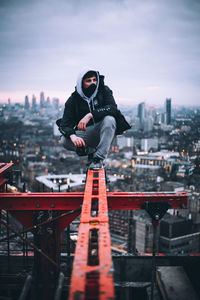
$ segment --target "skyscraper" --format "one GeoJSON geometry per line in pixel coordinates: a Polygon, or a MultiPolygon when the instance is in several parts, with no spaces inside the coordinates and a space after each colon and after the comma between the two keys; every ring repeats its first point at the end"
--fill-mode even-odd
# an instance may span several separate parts
{"type": "Polygon", "coordinates": [[[12,108],[11,107],[11,99],[9,97],[8,102],[8,109],[12,108]]]}
{"type": "Polygon", "coordinates": [[[142,102],[138,104],[138,111],[139,127],[140,129],[144,129],[145,113],[145,104],[146,103],[142,102]]]}
{"type": "Polygon", "coordinates": [[[26,94],[25,99],[25,104],[24,108],[27,110],[29,110],[30,107],[29,100],[28,96],[26,94]]]}
{"type": "Polygon", "coordinates": [[[33,94],[32,99],[32,110],[34,110],[35,111],[37,106],[35,94],[34,96],[33,94]]]}
{"type": "Polygon", "coordinates": [[[169,125],[171,124],[171,98],[167,98],[165,102],[165,106],[166,120],[166,124],[169,125]]]}
{"type": "Polygon", "coordinates": [[[41,92],[40,95],[40,106],[42,109],[45,105],[44,92],[41,92]]]}
{"type": "Polygon", "coordinates": [[[145,114],[145,103],[143,102],[139,104],[138,107],[138,117],[140,121],[140,125],[142,126],[144,122],[145,114]]]}

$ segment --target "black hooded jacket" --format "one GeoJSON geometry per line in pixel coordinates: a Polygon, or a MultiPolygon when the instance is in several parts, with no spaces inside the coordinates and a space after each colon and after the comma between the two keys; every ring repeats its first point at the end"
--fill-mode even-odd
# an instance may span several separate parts
{"type": "Polygon", "coordinates": [[[71,134],[74,134],[77,129],[76,127],[81,119],[90,112],[92,113],[93,117],[86,126],[89,126],[97,122],[101,121],[104,117],[109,115],[115,117],[117,125],[116,134],[122,134],[126,130],[130,129],[131,127],[117,108],[117,106],[113,97],[112,92],[108,86],[104,85],[104,76],[100,75],[99,78],[98,92],[94,98],[90,103],[82,98],[79,93],[75,90],[66,102],[63,117],[56,122],[58,126],[60,131],[65,137],[69,138],[71,134]]]}

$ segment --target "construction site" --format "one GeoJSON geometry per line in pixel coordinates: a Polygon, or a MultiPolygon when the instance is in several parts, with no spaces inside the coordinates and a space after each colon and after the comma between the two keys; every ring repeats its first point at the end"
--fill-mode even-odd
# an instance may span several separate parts
{"type": "Polygon", "coordinates": [[[176,299],[200,299],[199,277],[200,273],[200,253],[169,255],[158,253],[156,236],[160,222],[168,209],[181,210],[187,208],[189,198],[185,192],[106,192],[107,177],[104,168],[99,170],[92,170],[88,169],[85,175],[85,183],[84,192],[45,192],[33,193],[8,191],[7,184],[12,176],[12,163],[0,163],[0,203],[1,215],[0,222],[1,236],[0,241],[1,245],[0,266],[0,300],[31,299],[46,299],[59,300],[66,299],[74,300],[93,299],[176,299]],[[153,248],[152,253],[138,253],[130,242],[134,229],[131,221],[129,221],[129,244],[128,251],[116,251],[111,243],[109,224],[109,210],[117,211],[128,210],[130,215],[133,211],[144,209],[150,216],[153,228],[153,248]],[[71,223],[78,218],[80,220],[77,237],[74,241],[70,231],[71,223]]]}

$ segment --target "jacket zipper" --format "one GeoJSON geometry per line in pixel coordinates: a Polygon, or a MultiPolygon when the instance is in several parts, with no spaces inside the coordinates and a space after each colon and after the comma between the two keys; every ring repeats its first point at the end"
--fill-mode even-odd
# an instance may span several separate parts
{"type": "MultiPolygon", "coordinates": [[[[90,103],[87,101],[90,113],[92,114],[92,109],[91,111],[90,103]]],[[[92,115],[93,125],[95,125],[95,122],[93,117],[92,115]]]]}

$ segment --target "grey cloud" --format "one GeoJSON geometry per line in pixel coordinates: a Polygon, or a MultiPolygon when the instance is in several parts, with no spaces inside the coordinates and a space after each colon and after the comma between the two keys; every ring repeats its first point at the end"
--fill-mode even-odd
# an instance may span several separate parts
{"type": "MultiPolygon", "coordinates": [[[[0,89],[19,88],[31,88],[36,85],[38,89],[53,87],[61,90],[74,88],[76,76],[81,68],[87,66],[95,66],[107,74],[108,82],[115,87],[120,98],[125,97],[129,98],[142,95],[147,86],[159,86],[156,97],[165,97],[166,89],[171,87],[175,94],[180,95],[175,90],[181,88],[184,81],[185,89],[193,86],[197,93],[198,88],[196,88],[200,75],[199,62],[200,36],[199,32],[200,8],[199,1],[189,0],[161,1],[151,0],[147,1],[131,0],[118,1],[114,0],[105,1],[79,0],[73,1],[55,0],[15,1],[0,1],[0,37],[1,41],[0,52],[0,66],[4,73],[4,79],[1,83],[0,89]]],[[[147,88],[149,100],[152,100],[155,95],[152,89],[147,88]]]]}

